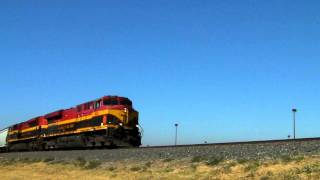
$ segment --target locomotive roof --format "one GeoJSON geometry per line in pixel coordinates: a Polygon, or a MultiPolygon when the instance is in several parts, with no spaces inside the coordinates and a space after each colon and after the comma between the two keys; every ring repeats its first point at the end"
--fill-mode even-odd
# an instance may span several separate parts
{"type": "Polygon", "coordinates": [[[79,104],[74,106],[70,108],[64,109],[62,109],[48,113],[42,116],[40,116],[30,119],[26,121],[21,122],[16,124],[11,125],[10,127],[17,125],[18,126],[24,123],[26,123],[31,122],[40,118],[47,118],[56,116],[60,115],[66,110],[70,110],[75,109],[75,107],[88,103],[91,103],[98,100],[102,99],[115,98],[122,99],[126,99],[132,101],[129,98],[120,96],[112,95],[107,95],[105,96],[104,96],[100,98],[98,98],[94,100],[79,104]]]}

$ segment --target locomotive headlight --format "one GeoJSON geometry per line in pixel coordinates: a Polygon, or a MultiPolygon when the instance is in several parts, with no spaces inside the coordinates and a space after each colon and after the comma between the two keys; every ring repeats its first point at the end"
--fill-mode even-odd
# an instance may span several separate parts
{"type": "Polygon", "coordinates": [[[118,124],[121,126],[124,124],[120,123],[118,124]]]}

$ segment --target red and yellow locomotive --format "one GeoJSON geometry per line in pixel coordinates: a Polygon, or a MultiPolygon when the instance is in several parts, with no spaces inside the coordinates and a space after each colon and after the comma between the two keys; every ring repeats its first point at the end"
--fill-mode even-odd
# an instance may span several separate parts
{"type": "Polygon", "coordinates": [[[75,107],[68,109],[56,111],[9,127],[7,139],[7,149],[12,151],[17,150],[43,150],[65,148],[90,147],[119,146],[132,146],[137,147],[141,145],[141,135],[139,130],[138,113],[132,106],[132,102],[128,98],[115,96],[104,96],[104,97],[85,103],[79,105],[75,107]]]}

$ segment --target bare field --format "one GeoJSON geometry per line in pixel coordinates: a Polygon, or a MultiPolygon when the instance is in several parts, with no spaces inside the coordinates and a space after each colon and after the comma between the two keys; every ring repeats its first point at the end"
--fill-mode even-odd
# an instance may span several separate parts
{"type": "Polygon", "coordinates": [[[134,179],[222,179],[259,179],[263,180],[272,179],[281,179],[285,180],[292,179],[320,179],[320,156],[309,156],[284,156],[278,159],[270,160],[226,160],[213,157],[207,158],[201,157],[197,157],[181,159],[166,159],[147,161],[115,161],[111,162],[89,161],[79,157],[77,160],[71,162],[57,161],[53,159],[33,160],[27,159],[13,160],[0,160],[0,169],[1,179],[13,179],[17,180],[24,179],[86,179],[94,180],[117,179],[125,179],[129,180],[134,179]]]}

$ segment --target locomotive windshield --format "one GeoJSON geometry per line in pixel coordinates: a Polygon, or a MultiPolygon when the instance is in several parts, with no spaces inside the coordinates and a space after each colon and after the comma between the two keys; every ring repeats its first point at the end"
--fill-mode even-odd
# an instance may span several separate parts
{"type": "Polygon", "coordinates": [[[118,102],[116,98],[107,98],[109,99],[105,99],[103,102],[104,105],[118,105],[118,102]]]}
{"type": "Polygon", "coordinates": [[[131,106],[132,104],[132,102],[130,100],[126,99],[121,99],[120,101],[120,105],[124,105],[131,106]]]}
{"type": "Polygon", "coordinates": [[[128,99],[123,98],[119,99],[119,102],[117,98],[107,98],[109,99],[104,99],[103,104],[106,105],[124,105],[131,106],[132,104],[132,102],[128,99]]]}

